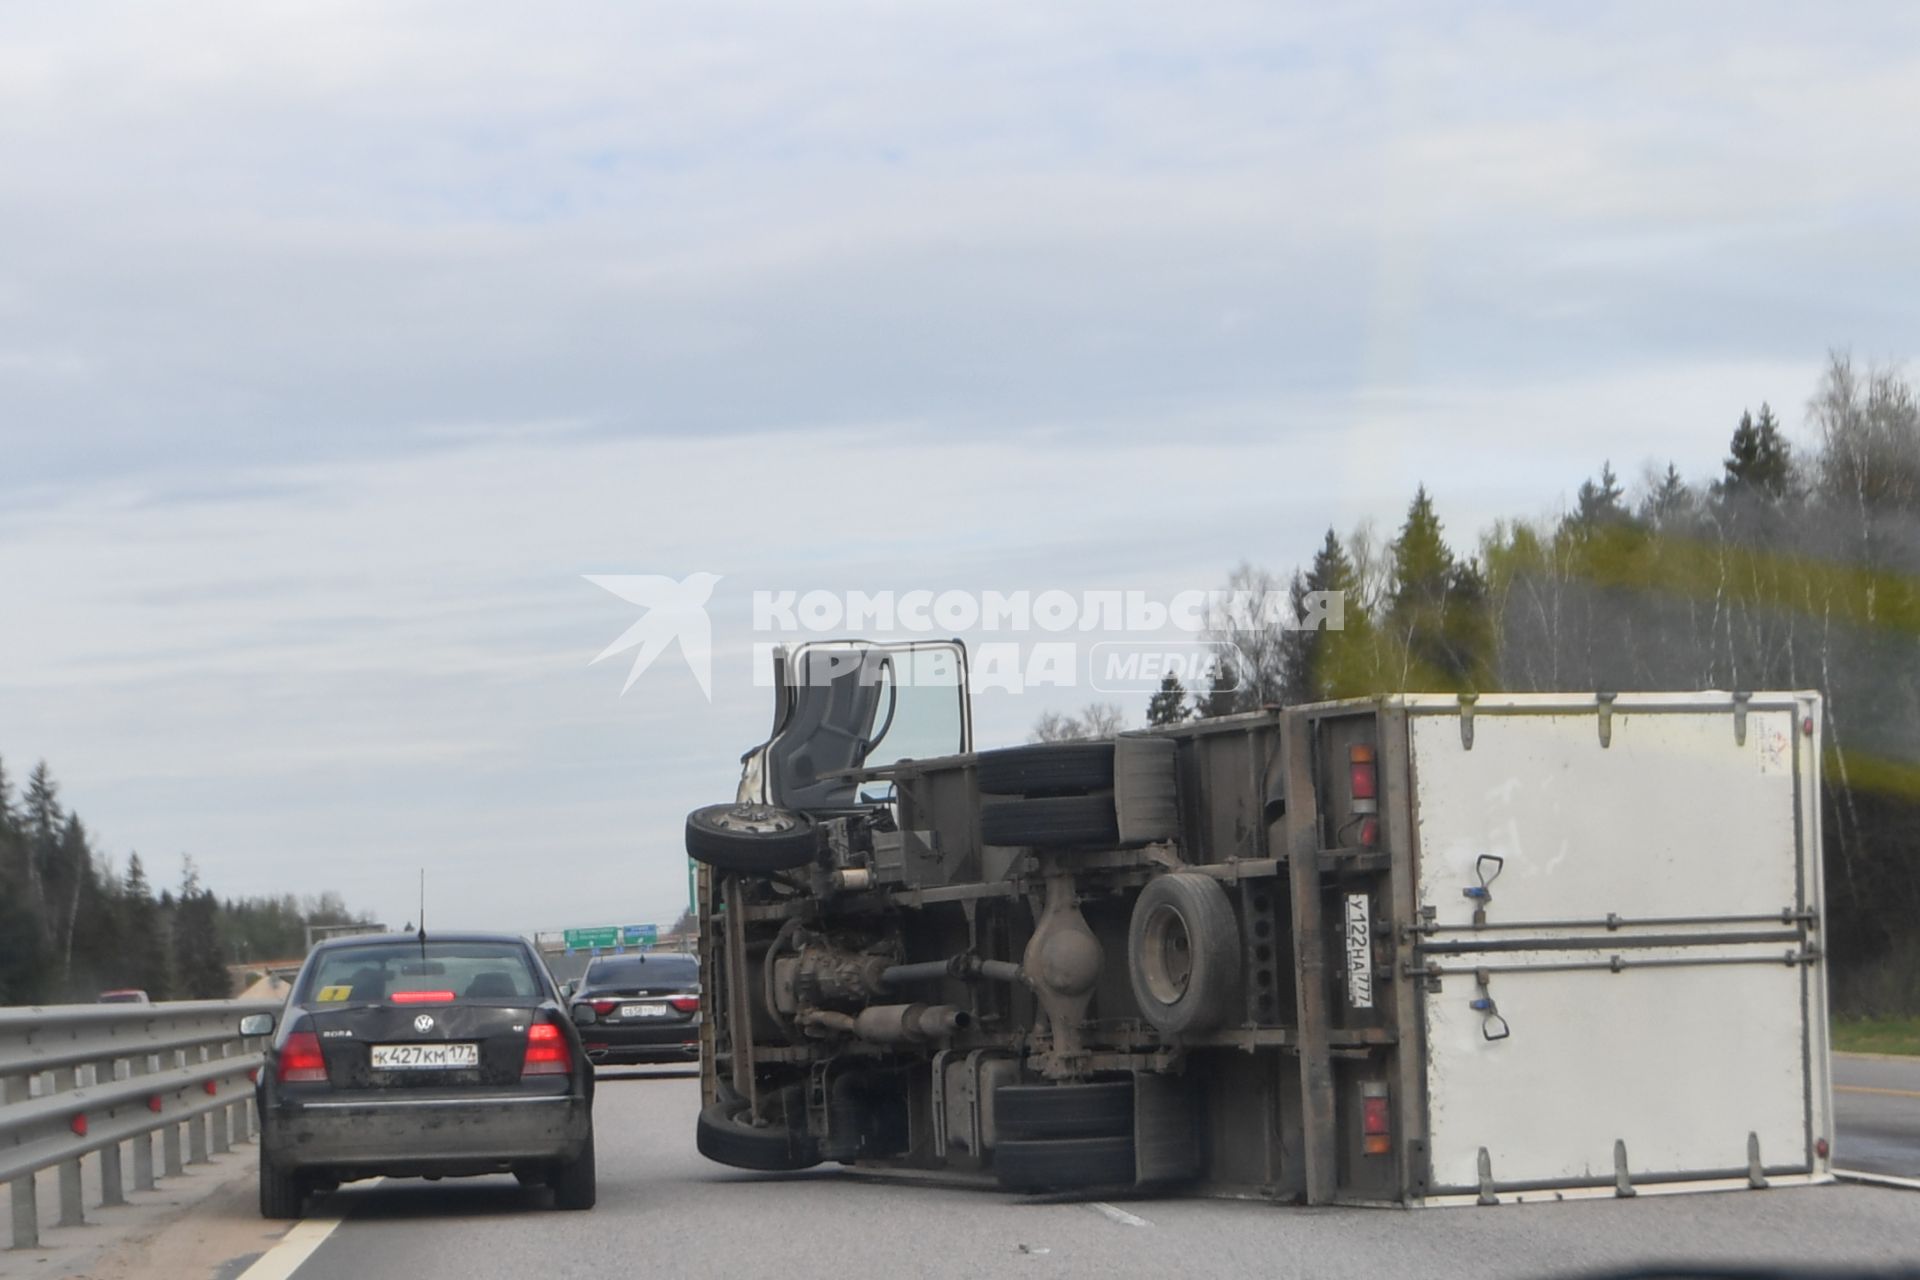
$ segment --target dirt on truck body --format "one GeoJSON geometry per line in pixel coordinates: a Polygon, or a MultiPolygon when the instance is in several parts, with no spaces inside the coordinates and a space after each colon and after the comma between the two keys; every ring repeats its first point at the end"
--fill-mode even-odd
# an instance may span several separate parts
{"type": "Polygon", "coordinates": [[[1167,1189],[1310,1203],[1435,1204],[1825,1180],[1830,1132],[1818,829],[1819,697],[1808,693],[1413,695],[1265,710],[1099,740],[974,751],[963,648],[957,643],[832,643],[782,652],[773,734],[748,756],[738,798],[691,813],[686,835],[698,874],[705,1018],[700,1150],[744,1169],[793,1170],[829,1160],[876,1170],[928,1170],[1015,1190],[1167,1189]]]}

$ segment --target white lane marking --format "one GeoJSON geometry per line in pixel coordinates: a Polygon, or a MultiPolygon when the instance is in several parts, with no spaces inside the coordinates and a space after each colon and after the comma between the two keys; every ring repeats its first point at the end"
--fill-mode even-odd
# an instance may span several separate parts
{"type": "MultiPolygon", "coordinates": [[[[346,1219],[346,1212],[335,1207],[330,1213],[301,1220],[276,1244],[244,1271],[236,1280],[289,1280],[303,1263],[308,1260],[346,1219]]],[[[366,1188],[378,1185],[384,1179],[372,1179],[359,1185],[366,1188]]]]}
{"type": "Polygon", "coordinates": [[[1118,1224],[1136,1227],[1146,1227],[1152,1225],[1149,1221],[1104,1202],[1086,1202],[1087,1207],[1118,1224]]]}
{"type": "Polygon", "coordinates": [[[1868,1172],[1836,1168],[1832,1170],[1834,1178],[1847,1182],[1890,1187],[1909,1190],[1920,1190],[1920,1179],[1868,1172]]]}

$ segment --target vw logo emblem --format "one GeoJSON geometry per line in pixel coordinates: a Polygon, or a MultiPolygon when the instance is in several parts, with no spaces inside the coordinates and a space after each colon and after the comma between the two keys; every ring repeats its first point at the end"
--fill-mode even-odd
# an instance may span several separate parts
{"type": "Polygon", "coordinates": [[[417,1033],[424,1034],[430,1031],[435,1025],[435,1019],[430,1014],[421,1014],[414,1019],[413,1026],[417,1033]]]}

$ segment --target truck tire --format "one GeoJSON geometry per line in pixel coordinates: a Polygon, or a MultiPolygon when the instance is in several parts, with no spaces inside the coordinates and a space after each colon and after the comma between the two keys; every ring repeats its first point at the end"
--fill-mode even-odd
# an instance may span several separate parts
{"type": "Polygon", "coordinates": [[[688,814],[684,838],[689,857],[722,871],[758,876],[803,866],[812,860],[819,846],[819,832],[810,818],[775,806],[737,803],[706,806],[688,814]]]}
{"type": "Polygon", "coordinates": [[[1119,844],[1129,846],[1175,839],[1179,833],[1176,776],[1177,747],[1173,739],[1160,736],[1126,735],[1115,741],[1114,786],[1119,844]]]}
{"type": "Polygon", "coordinates": [[[809,1168],[821,1163],[822,1158],[816,1143],[809,1134],[783,1123],[759,1127],[728,1115],[724,1107],[717,1105],[702,1109],[697,1122],[696,1148],[710,1160],[735,1167],[764,1172],[787,1172],[809,1168]]]}
{"type": "Polygon", "coordinates": [[[1135,1180],[1134,1146],[1132,1136],[1037,1140],[1002,1140],[994,1150],[994,1167],[999,1184],[1006,1189],[1024,1191],[1102,1187],[1131,1187],[1135,1180]]]}
{"type": "Polygon", "coordinates": [[[1132,1134],[1134,1125],[1134,1084],[1131,1080],[1074,1085],[1005,1085],[994,1091],[994,1127],[1001,1142],[1092,1137],[1125,1137],[1132,1134]]]}
{"type": "Polygon", "coordinates": [[[590,1131],[580,1154],[572,1160],[561,1163],[554,1168],[551,1179],[555,1207],[561,1210],[580,1211],[592,1209],[597,1201],[597,1173],[593,1137],[590,1131]]]}
{"type": "Polygon", "coordinates": [[[1013,799],[981,804],[980,833],[983,844],[994,846],[1059,847],[1117,845],[1118,835],[1116,815],[1111,794],[1013,799]]]}
{"type": "Polygon", "coordinates": [[[307,1183],[303,1175],[278,1169],[263,1156],[259,1162],[259,1208],[262,1218],[270,1220],[287,1220],[301,1218],[307,1193],[307,1183]]]}
{"type": "Polygon", "coordinates": [[[1128,943],[1130,981],[1144,1018],[1164,1035],[1199,1034],[1213,1030],[1235,1017],[1240,1010],[1242,955],[1237,920],[1224,888],[1210,876],[1193,872],[1174,872],[1154,878],[1142,890],[1132,912],[1128,943]]]}
{"type": "Polygon", "coordinates": [[[980,752],[975,762],[977,789],[987,795],[1034,797],[1078,795],[1111,788],[1114,783],[1114,745],[1111,741],[1044,743],[980,752]]]}

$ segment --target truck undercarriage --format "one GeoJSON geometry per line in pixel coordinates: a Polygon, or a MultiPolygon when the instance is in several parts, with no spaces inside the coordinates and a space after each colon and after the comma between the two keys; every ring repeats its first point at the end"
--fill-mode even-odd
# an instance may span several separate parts
{"type": "Polygon", "coordinates": [[[739,798],[689,815],[688,844],[698,875],[705,993],[701,1151],[737,1167],[785,1171],[831,1160],[872,1169],[925,1169],[1016,1190],[1162,1188],[1313,1203],[1421,1204],[1824,1178],[1828,1113],[1818,884],[1816,695],[1416,696],[1269,710],[1103,740],[972,752],[961,656],[930,646],[852,646],[790,655],[772,738],[749,758],[739,798]],[[898,755],[913,669],[947,665],[946,754],[898,755]]]}

